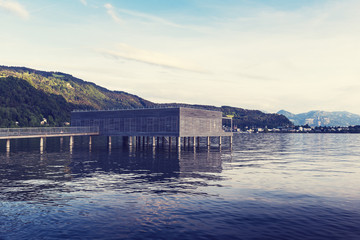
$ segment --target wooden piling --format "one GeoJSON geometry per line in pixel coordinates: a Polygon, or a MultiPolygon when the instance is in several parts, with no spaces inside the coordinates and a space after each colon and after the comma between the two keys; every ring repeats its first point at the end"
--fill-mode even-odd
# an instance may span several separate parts
{"type": "Polygon", "coordinates": [[[6,152],[9,153],[10,151],[10,139],[7,139],[6,142],[6,152]]]}

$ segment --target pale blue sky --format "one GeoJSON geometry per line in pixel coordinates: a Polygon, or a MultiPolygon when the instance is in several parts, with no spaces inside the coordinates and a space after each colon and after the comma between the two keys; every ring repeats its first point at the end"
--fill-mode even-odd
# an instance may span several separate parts
{"type": "Polygon", "coordinates": [[[41,0],[0,0],[0,65],[24,66],[36,69],[65,72],[113,90],[126,91],[156,102],[181,102],[198,104],[225,105],[275,112],[282,109],[297,113],[312,110],[345,110],[360,114],[359,94],[360,90],[360,49],[359,0],[304,0],[300,1],[278,0],[104,0],[63,0],[59,1],[41,0]]]}

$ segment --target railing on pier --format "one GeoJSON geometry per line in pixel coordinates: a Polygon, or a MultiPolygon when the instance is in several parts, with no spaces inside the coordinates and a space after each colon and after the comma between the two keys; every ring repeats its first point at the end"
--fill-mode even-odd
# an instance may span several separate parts
{"type": "Polygon", "coordinates": [[[62,135],[67,136],[74,135],[78,135],[85,134],[83,135],[94,134],[98,134],[100,129],[96,126],[87,126],[85,127],[45,127],[23,128],[0,128],[0,137],[4,138],[5,137],[10,136],[8,137],[25,136],[52,136],[57,135],[61,136],[62,135]]]}

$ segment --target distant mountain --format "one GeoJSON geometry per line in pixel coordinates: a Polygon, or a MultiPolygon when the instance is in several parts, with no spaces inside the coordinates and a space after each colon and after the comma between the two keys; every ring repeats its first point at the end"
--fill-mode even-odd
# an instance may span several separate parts
{"type": "Polygon", "coordinates": [[[70,121],[70,114],[73,109],[124,109],[166,107],[183,106],[222,111],[224,116],[229,115],[234,116],[234,124],[241,128],[248,127],[263,127],[267,126],[271,128],[279,126],[289,126],[293,124],[284,116],[276,114],[268,114],[258,111],[226,106],[219,107],[203,105],[195,105],[174,103],[168,104],[157,104],[132,94],[121,91],[111,91],[93,83],[84,81],[65,73],[40,71],[23,67],[14,67],[0,66],[0,127],[21,127],[46,125],[51,126],[61,126],[70,121]]]}
{"type": "Polygon", "coordinates": [[[329,112],[323,111],[310,111],[306,113],[294,114],[284,110],[282,110],[277,113],[285,116],[296,125],[304,125],[308,124],[310,126],[345,126],[360,125],[360,115],[354,114],[344,111],[329,112]]]}

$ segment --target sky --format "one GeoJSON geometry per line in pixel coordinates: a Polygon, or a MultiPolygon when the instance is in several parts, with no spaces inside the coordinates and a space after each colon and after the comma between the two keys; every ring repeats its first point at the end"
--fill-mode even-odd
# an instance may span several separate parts
{"type": "Polygon", "coordinates": [[[312,110],[345,111],[360,114],[360,13],[360,1],[356,0],[184,0],[51,0],[0,0],[0,65],[23,66],[40,70],[64,72],[112,90],[125,91],[158,103],[175,102],[221,106],[226,105],[269,112],[276,112],[282,109],[295,113],[300,113],[312,110]]]}

